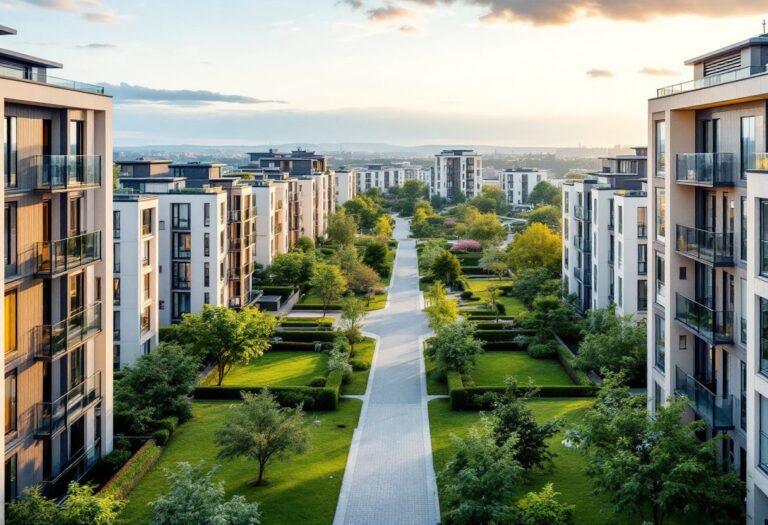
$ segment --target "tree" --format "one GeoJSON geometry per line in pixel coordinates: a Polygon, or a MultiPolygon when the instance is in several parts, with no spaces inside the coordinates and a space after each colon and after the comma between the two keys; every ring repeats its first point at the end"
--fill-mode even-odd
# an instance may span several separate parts
{"type": "Polygon", "coordinates": [[[141,434],[148,431],[151,422],[174,415],[184,422],[191,414],[191,404],[189,397],[196,385],[200,364],[198,357],[187,352],[180,346],[161,342],[151,353],[139,357],[135,364],[122,369],[120,378],[115,382],[114,397],[115,425],[119,431],[134,434],[141,434]]]}
{"type": "Polygon", "coordinates": [[[437,330],[435,336],[428,341],[426,354],[437,364],[438,369],[444,374],[449,371],[455,371],[463,374],[471,372],[474,368],[478,354],[482,352],[482,342],[475,338],[475,324],[465,320],[461,320],[452,324],[440,326],[437,330]]]}
{"type": "Polygon", "coordinates": [[[429,321],[429,325],[431,329],[436,331],[441,327],[452,323],[458,318],[458,305],[456,301],[447,297],[445,287],[441,281],[437,281],[431,286],[426,295],[427,303],[426,311],[429,321]]]}
{"type": "Polygon", "coordinates": [[[382,277],[388,277],[391,271],[390,263],[388,260],[389,251],[387,245],[382,242],[373,242],[367,246],[363,255],[363,263],[371,267],[382,277]]]}
{"type": "Polygon", "coordinates": [[[717,439],[701,440],[698,436],[705,431],[706,423],[701,420],[685,423],[683,418],[688,402],[683,398],[670,398],[668,406],[656,408],[655,417],[648,417],[646,396],[635,396],[624,386],[622,377],[608,374],[605,379],[594,407],[585,413],[579,426],[569,437],[587,456],[587,475],[592,479],[595,491],[608,497],[616,510],[634,517],[646,516],[649,509],[653,524],[661,525],[676,517],[687,523],[686,517],[705,516],[707,524],[727,524],[743,522],[745,518],[742,509],[745,488],[734,472],[723,473],[716,450],[717,439]]]}
{"type": "Polygon", "coordinates": [[[560,494],[554,490],[553,486],[550,482],[539,492],[530,492],[518,502],[518,518],[517,523],[520,525],[571,525],[573,522],[573,515],[575,507],[558,501],[560,494]]]}
{"type": "Polygon", "coordinates": [[[310,283],[312,287],[313,292],[321,299],[323,307],[323,318],[325,317],[329,306],[346,292],[348,284],[346,279],[337,266],[326,264],[319,264],[316,268],[315,273],[310,283]]]}
{"type": "Polygon", "coordinates": [[[302,236],[297,239],[296,243],[295,248],[305,253],[314,252],[316,246],[315,241],[310,237],[306,236],[302,236]]]}
{"type": "Polygon", "coordinates": [[[58,516],[58,508],[55,501],[44,497],[41,493],[40,486],[27,486],[23,491],[20,499],[9,501],[7,505],[6,525],[58,525],[57,514],[58,516]]]}
{"type": "Polygon", "coordinates": [[[247,307],[239,311],[235,311],[223,306],[204,305],[200,314],[185,314],[180,325],[180,331],[196,353],[214,363],[217,375],[217,386],[221,386],[224,378],[234,364],[238,362],[247,363],[253,358],[261,356],[269,347],[269,339],[275,331],[277,322],[274,316],[263,312],[255,308],[247,307]]]}
{"type": "Polygon", "coordinates": [[[503,275],[507,273],[509,268],[506,255],[502,250],[494,246],[490,246],[484,250],[481,258],[479,261],[479,266],[484,270],[495,275],[500,279],[503,275]]]}
{"type": "Polygon", "coordinates": [[[303,269],[307,255],[303,252],[299,251],[292,251],[285,253],[277,254],[268,269],[271,281],[275,284],[284,285],[298,286],[302,284],[302,280],[303,269]]]}
{"type": "Polygon", "coordinates": [[[541,206],[533,210],[528,214],[527,223],[529,226],[535,223],[540,223],[545,225],[551,229],[554,232],[560,233],[561,229],[561,225],[562,209],[558,206],[547,205],[545,206],[541,206]]]}
{"type": "Polygon", "coordinates": [[[521,468],[514,458],[515,437],[499,447],[486,427],[472,428],[468,437],[462,438],[452,435],[454,454],[437,476],[444,489],[445,513],[448,523],[455,525],[486,525],[510,523],[514,514],[514,509],[508,503],[521,474],[521,468]]]}
{"type": "Polygon", "coordinates": [[[118,515],[124,504],[111,495],[99,495],[94,493],[94,488],[89,485],[80,485],[75,482],[71,482],[68,487],[66,499],[60,509],[56,523],[62,525],[112,525],[117,523],[118,515]]]}
{"type": "Polygon", "coordinates": [[[516,274],[510,289],[512,295],[522,301],[525,306],[530,309],[535,298],[539,296],[546,295],[556,296],[560,294],[562,283],[560,279],[555,276],[546,268],[528,268],[516,274]]]}
{"type": "Polygon", "coordinates": [[[486,185],[482,188],[481,193],[470,201],[471,205],[476,207],[480,212],[487,213],[493,213],[502,214],[506,212],[507,208],[506,198],[504,193],[500,188],[486,185]]]}
{"type": "Polygon", "coordinates": [[[462,274],[461,265],[457,257],[453,254],[447,251],[436,258],[429,270],[434,278],[443,282],[448,286],[452,286],[458,281],[462,274]]]}
{"type": "Polygon", "coordinates": [[[347,213],[346,208],[340,208],[337,212],[330,215],[327,230],[328,239],[340,246],[353,243],[357,233],[358,225],[355,216],[347,213]]]}
{"type": "Polygon", "coordinates": [[[243,402],[231,406],[226,425],[215,432],[214,443],[219,447],[218,458],[229,460],[243,457],[258,463],[258,475],[255,485],[262,485],[265,469],[275,457],[286,462],[293,455],[305,453],[309,449],[311,438],[311,432],[304,422],[304,415],[301,405],[292,409],[280,407],[274,396],[266,389],[257,394],[245,392],[241,394],[243,402]]]}
{"type": "Polygon", "coordinates": [[[503,241],[507,234],[507,230],[501,223],[495,213],[485,213],[478,216],[471,221],[467,223],[467,233],[469,237],[482,243],[489,244],[498,244],[503,241]]]}
{"type": "Polygon", "coordinates": [[[445,242],[440,239],[434,239],[427,241],[423,245],[419,257],[420,266],[427,269],[431,268],[437,258],[445,252],[445,242]]]}
{"type": "Polygon", "coordinates": [[[354,352],[354,345],[362,339],[362,328],[367,312],[366,304],[353,296],[348,296],[343,299],[341,303],[341,312],[340,327],[350,346],[351,352],[354,352]]]}
{"type": "Polygon", "coordinates": [[[540,223],[534,223],[526,228],[523,232],[514,237],[507,250],[509,264],[513,272],[518,273],[530,268],[545,268],[554,274],[559,272],[562,264],[561,257],[562,242],[561,237],[552,231],[546,226],[540,223]]]}
{"type": "Polygon", "coordinates": [[[339,247],[336,252],[335,257],[335,261],[344,275],[348,277],[355,268],[361,264],[358,251],[354,244],[347,244],[339,247]]]}
{"type": "Polygon", "coordinates": [[[497,304],[499,297],[500,293],[500,289],[495,286],[491,286],[486,289],[485,294],[485,304],[488,309],[496,313],[495,322],[497,322],[500,314],[499,310],[499,306],[497,304]]]}
{"type": "Polygon", "coordinates": [[[366,306],[370,304],[370,300],[381,287],[381,281],[378,273],[369,266],[364,264],[357,264],[348,275],[348,286],[354,293],[365,294],[366,298],[366,306]]]}
{"type": "Polygon", "coordinates": [[[528,203],[536,205],[538,204],[560,206],[562,198],[561,190],[547,181],[541,181],[533,188],[528,197],[528,203]]]}
{"type": "Polygon", "coordinates": [[[400,189],[399,194],[401,198],[415,202],[419,199],[425,199],[428,195],[428,189],[425,184],[417,180],[406,180],[400,189]]]}
{"type": "Polygon", "coordinates": [[[205,462],[201,461],[194,466],[186,462],[178,462],[175,470],[164,469],[165,475],[170,485],[170,491],[154,500],[151,504],[153,511],[152,525],[260,525],[260,516],[258,503],[248,503],[243,496],[234,496],[229,501],[225,500],[224,482],[213,480],[221,467],[215,466],[206,471],[205,462]]]}
{"type": "Polygon", "coordinates": [[[370,195],[358,195],[353,199],[349,200],[344,203],[343,207],[347,215],[354,217],[357,223],[362,230],[367,232],[374,228],[376,222],[379,216],[382,212],[378,199],[374,198],[370,195]]]}
{"type": "Polygon", "coordinates": [[[376,223],[375,230],[375,234],[377,238],[383,241],[389,240],[392,236],[393,232],[393,228],[391,220],[388,215],[383,215],[378,218],[376,223]]]}
{"type": "Polygon", "coordinates": [[[557,335],[569,338],[577,336],[579,332],[579,326],[575,309],[572,305],[555,296],[538,296],[533,302],[531,310],[521,315],[519,321],[522,326],[531,330],[539,340],[550,341],[557,335]]]}
{"type": "Polygon", "coordinates": [[[424,199],[419,199],[414,204],[414,214],[419,210],[423,210],[424,214],[427,216],[431,216],[435,214],[434,210],[430,202],[424,199]]]}

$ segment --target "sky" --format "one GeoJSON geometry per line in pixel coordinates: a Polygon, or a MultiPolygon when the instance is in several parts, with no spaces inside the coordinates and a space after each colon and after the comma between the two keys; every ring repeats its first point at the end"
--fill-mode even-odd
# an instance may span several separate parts
{"type": "Polygon", "coordinates": [[[684,60],[761,33],[768,6],[764,0],[730,0],[724,10],[722,0],[399,0],[31,0],[0,0],[0,24],[18,29],[18,35],[0,38],[2,47],[62,62],[65,67],[53,75],[104,85],[115,100],[115,145],[200,144],[204,145],[380,142],[403,145],[466,144],[526,147],[644,145],[647,141],[646,104],[657,88],[693,78],[684,60]]]}

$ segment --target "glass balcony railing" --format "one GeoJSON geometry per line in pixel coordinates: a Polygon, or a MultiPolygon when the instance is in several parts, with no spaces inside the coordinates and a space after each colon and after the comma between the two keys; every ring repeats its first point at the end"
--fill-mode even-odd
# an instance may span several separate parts
{"type": "Polygon", "coordinates": [[[676,248],[679,253],[718,266],[732,266],[734,259],[734,233],[717,233],[706,230],[676,225],[676,248]]]}
{"type": "Polygon", "coordinates": [[[701,89],[748,78],[760,74],[766,73],[767,66],[751,66],[724,73],[705,77],[657,89],[657,97],[662,97],[682,93],[689,91],[701,89]]]}
{"type": "Polygon", "coordinates": [[[64,355],[68,351],[82,344],[102,330],[102,303],[98,302],[90,307],[78,312],[55,324],[38,326],[37,331],[36,358],[41,359],[54,359],[64,355]]]}
{"type": "Polygon", "coordinates": [[[574,268],[574,276],[577,280],[586,285],[591,286],[592,276],[592,270],[588,267],[583,268],[574,268]]]}
{"type": "Polygon", "coordinates": [[[689,404],[696,414],[708,423],[711,428],[721,430],[731,429],[735,426],[733,422],[734,406],[734,395],[720,396],[713,393],[701,383],[676,366],[675,387],[676,394],[686,396],[689,404]]]}
{"type": "Polygon", "coordinates": [[[49,191],[75,189],[86,187],[100,187],[102,182],[101,156],[70,155],[54,155],[50,156],[40,156],[36,157],[37,169],[37,189],[49,191]]]}
{"type": "Polygon", "coordinates": [[[62,495],[66,490],[70,482],[80,480],[98,463],[101,458],[101,438],[97,438],[91,446],[84,447],[70,457],[69,461],[59,470],[58,474],[49,477],[42,482],[42,490],[45,495],[52,497],[56,497],[62,495]]]}
{"type": "Polygon", "coordinates": [[[684,325],[696,335],[712,344],[733,344],[733,325],[734,311],[717,311],[705,305],[687,298],[678,293],[676,297],[676,308],[675,319],[684,325]]]}
{"type": "Polygon", "coordinates": [[[590,216],[589,211],[583,206],[574,206],[574,217],[579,220],[583,220],[588,221],[590,220],[590,216]]]}
{"type": "Polygon", "coordinates": [[[676,182],[705,186],[729,186],[734,184],[734,155],[730,153],[694,153],[690,154],[677,154],[676,182]]]}
{"type": "Polygon", "coordinates": [[[0,66],[0,77],[9,78],[19,80],[24,80],[46,84],[56,87],[86,92],[96,94],[104,94],[104,87],[92,84],[71,80],[64,79],[50,76],[46,74],[45,75],[35,74],[28,70],[24,70],[6,66],[0,66]]]}
{"type": "Polygon", "coordinates": [[[79,418],[88,407],[101,399],[101,372],[97,372],[73,388],[54,402],[43,402],[35,404],[35,434],[39,437],[52,437],[57,434],[79,418]]]}
{"type": "Polygon", "coordinates": [[[591,237],[574,237],[574,242],[573,240],[574,247],[578,249],[583,252],[591,252],[591,237]]]}
{"type": "Polygon", "coordinates": [[[49,275],[58,274],[77,269],[97,261],[101,260],[101,232],[97,231],[55,241],[43,242],[36,243],[36,251],[37,273],[49,275]]]}

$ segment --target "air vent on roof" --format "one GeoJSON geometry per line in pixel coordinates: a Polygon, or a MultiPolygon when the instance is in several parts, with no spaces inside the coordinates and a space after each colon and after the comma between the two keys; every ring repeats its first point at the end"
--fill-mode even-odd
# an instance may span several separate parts
{"type": "Polygon", "coordinates": [[[705,62],[704,67],[704,76],[706,77],[720,74],[740,69],[741,65],[741,56],[739,52],[705,62]]]}

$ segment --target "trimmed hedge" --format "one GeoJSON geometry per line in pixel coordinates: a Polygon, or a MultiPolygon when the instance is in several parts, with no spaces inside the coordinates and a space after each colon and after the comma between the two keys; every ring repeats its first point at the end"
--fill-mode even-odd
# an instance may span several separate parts
{"type": "MultiPolygon", "coordinates": [[[[293,306],[293,310],[312,310],[323,311],[323,305],[319,303],[314,304],[297,304],[293,306]]],[[[336,311],[341,309],[341,304],[332,304],[328,306],[327,311],[336,311]]]]}
{"type": "Polygon", "coordinates": [[[556,342],[556,351],[557,349],[556,357],[567,375],[578,385],[589,386],[594,384],[587,374],[582,371],[576,369],[573,365],[573,357],[569,351],[565,349],[562,345],[556,342]]]}
{"type": "Polygon", "coordinates": [[[167,429],[162,428],[155,430],[152,434],[152,438],[156,441],[158,445],[165,445],[170,438],[171,434],[167,429]]]}
{"type": "Polygon", "coordinates": [[[450,392],[454,390],[459,390],[464,388],[463,381],[460,373],[455,371],[448,371],[446,375],[446,379],[449,391],[450,392]]]}
{"type": "Polygon", "coordinates": [[[139,449],[112,477],[99,491],[99,493],[111,495],[118,499],[125,499],[130,492],[135,488],[147,473],[157,462],[163,449],[152,440],[148,440],[139,449]]]}
{"type": "Polygon", "coordinates": [[[294,407],[301,403],[306,411],[328,411],[337,410],[340,385],[334,389],[331,379],[332,372],[328,377],[325,388],[313,387],[290,386],[280,387],[197,387],[194,392],[195,399],[212,400],[241,400],[241,392],[259,393],[266,388],[277,400],[282,406],[294,407]]]}
{"type": "Polygon", "coordinates": [[[288,342],[313,342],[317,341],[324,342],[334,342],[337,332],[333,331],[307,330],[303,331],[283,330],[277,330],[274,334],[275,337],[279,337],[288,342]]]}
{"type": "Polygon", "coordinates": [[[529,333],[524,333],[514,330],[477,330],[475,333],[475,338],[484,341],[492,342],[505,341],[514,341],[515,338],[522,335],[528,335],[529,333]]]}
{"type": "Polygon", "coordinates": [[[485,276],[491,274],[478,266],[462,266],[462,271],[464,275],[471,275],[475,276],[480,275],[485,276]]]}
{"type": "MultiPolygon", "coordinates": [[[[491,408],[488,403],[484,403],[478,398],[488,393],[503,393],[506,387],[488,387],[479,386],[475,387],[466,387],[449,389],[452,410],[486,410],[491,408]]],[[[543,386],[535,387],[538,391],[538,397],[545,398],[595,397],[599,389],[595,386],[561,385],[554,386],[543,386]]]]}
{"type": "MultiPolygon", "coordinates": [[[[269,351],[316,351],[314,342],[282,341],[284,342],[271,342],[270,345],[269,351]]],[[[332,345],[331,343],[321,343],[322,349],[323,351],[331,349],[332,345]]]]}
{"type": "Polygon", "coordinates": [[[310,319],[285,319],[281,321],[278,328],[283,327],[306,327],[310,328],[315,327],[332,327],[334,323],[334,318],[316,319],[310,319]]]}
{"type": "Polygon", "coordinates": [[[259,289],[261,289],[264,295],[279,295],[283,301],[290,297],[297,289],[292,286],[260,286],[259,289]]]}

